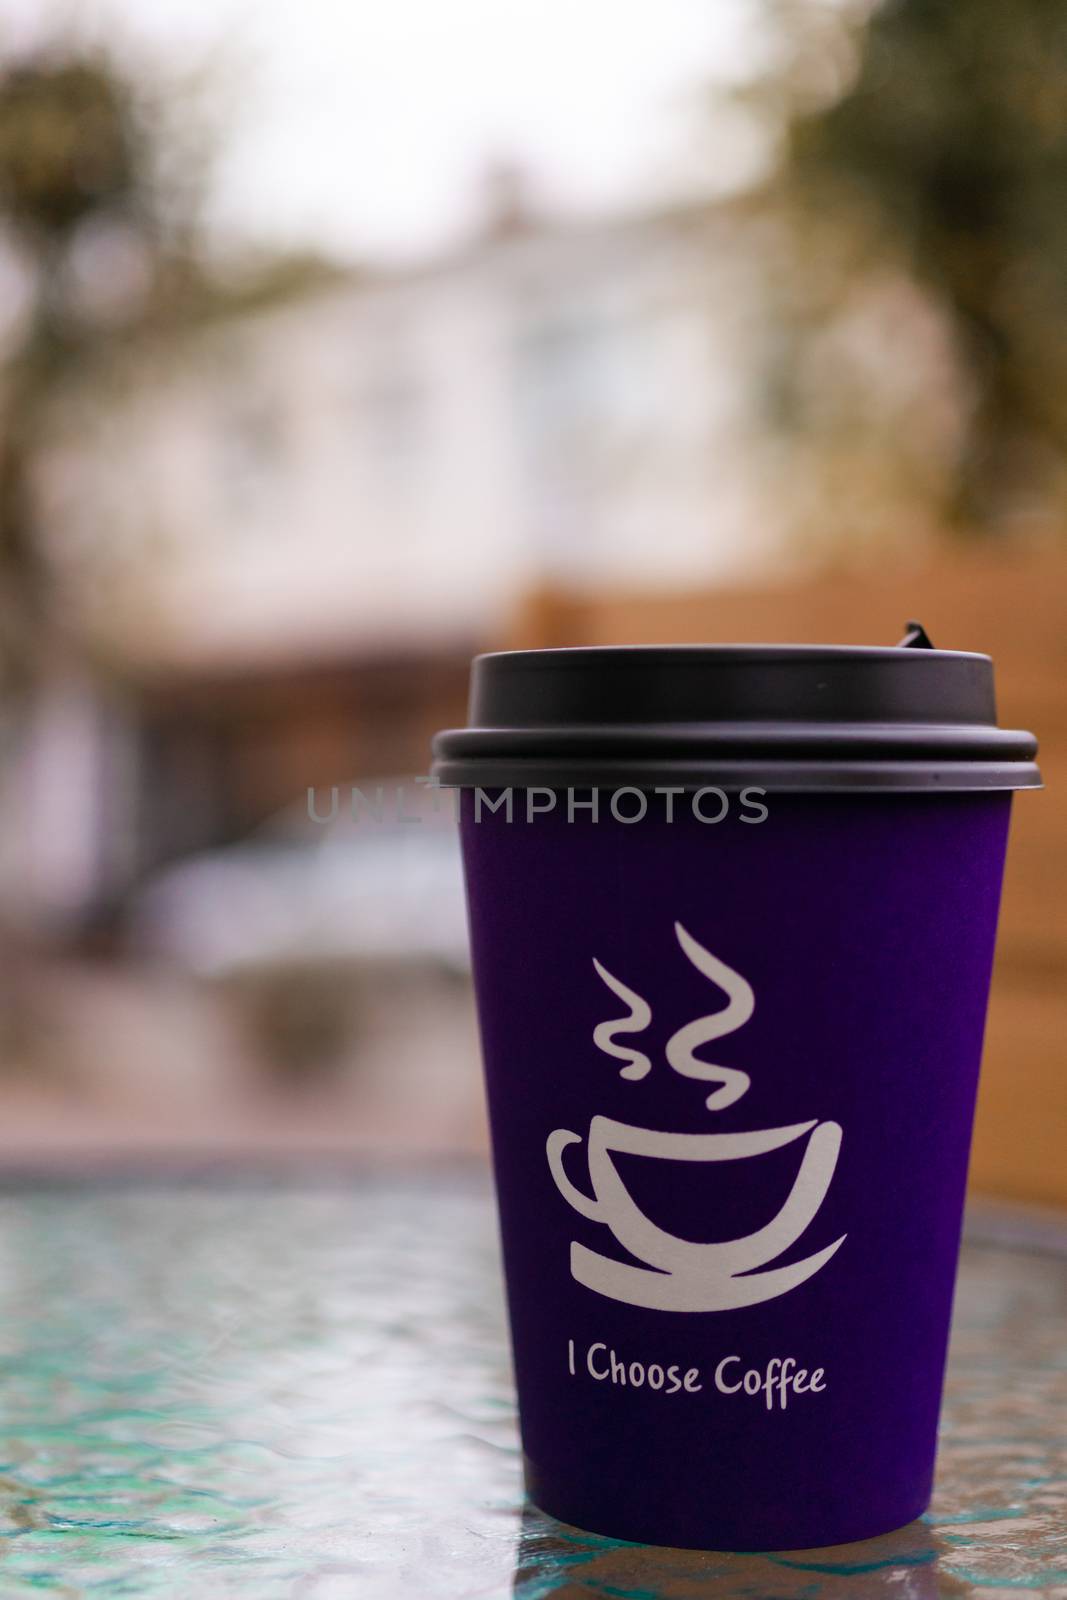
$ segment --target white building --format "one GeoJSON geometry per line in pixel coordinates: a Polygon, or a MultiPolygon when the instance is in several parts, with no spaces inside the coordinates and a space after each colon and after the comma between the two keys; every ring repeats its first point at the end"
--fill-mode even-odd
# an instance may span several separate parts
{"type": "Polygon", "coordinates": [[[113,648],[152,659],[237,659],[385,641],[492,636],[528,584],[685,586],[761,565],[776,542],[752,465],[751,369],[756,315],[749,260],[727,213],[696,209],[579,226],[517,225],[491,233],[464,252],[413,271],[349,277],[267,312],[222,323],[128,376],[118,392],[72,408],[68,438],[44,477],[46,519],[56,552],[113,648]]]}

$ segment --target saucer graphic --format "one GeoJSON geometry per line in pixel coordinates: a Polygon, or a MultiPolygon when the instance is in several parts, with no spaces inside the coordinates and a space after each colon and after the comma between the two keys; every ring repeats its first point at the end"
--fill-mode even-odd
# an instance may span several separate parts
{"type": "MultiPolygon", "coordinates": [[[[837,1122],[813,1120],[780,1127],[733,1133],[679,1133],[632,1126],[598,1114],[591,1118],[587,1142],[587,1161],[592,1197],[573,1184],[564,1167],[564,1152],[583,1139],[568,1129],[555,1129],[545,1145],[550,1172],[560,1192],[577,1213],[606,1226],[629,1255],[648,1264],[643,1268],[599,1254],[577,1241],[571,1243],[570,1270],[575,1281],[606,1297],[639,1307],[687,1312],[736,1309],[777,1298],[812,1277],[834,1256],[846,1235],[801,1260],[777,1267],[765,1266],[789,1250],[816,1217],[834,1175],[843,1133],[837,1122]],[[743,1237],[714,1243],[694,1243],[661,1230],[636,1204],[612,1160],[615,1153],[698,1163],[729,1162],[758,1156],[794,1144],[803,1149],[794,1183],[783,1205],[766,1225],[743,1237]]],[[[693,965],[728,994],[728,1006],[679,1028],[665,1047],[669,1066],[684,1075],[720,1085],[705,1101],[709,1110],[724,1109],[748,1090],[750,1077],[739,1069],[716,1066],[694,1056],[696,1048],[740,1028],[753,1015],[755,1000],[749,983],[706,950],[677,922],[674,929],[682,950],[693,965]]],[[[620,1075],[633,1080],[652,1070],[647,1055],[616,1042],[616,1035],[643,1031],[651,1021],[651,1007],[594,960],[596,973],[629,1008],[625,1017],[598,1025],[593,1040],[604,1052],[627,1062],[620,1075]]]]}

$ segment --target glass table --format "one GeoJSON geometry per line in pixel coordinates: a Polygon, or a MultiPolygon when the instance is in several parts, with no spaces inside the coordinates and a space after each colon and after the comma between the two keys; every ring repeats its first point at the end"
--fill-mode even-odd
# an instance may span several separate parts
{"type": "Polygon", "coordinates": [[[978,1215],[963,1257],[936,1497],[929,1517],[885,1539],[833,1550],[757,1557],[670,1551],[616,1543],[562,1526],[523,1506],[490,1188],[481,1173],[446,1171],[433,1176],[339,1175],[316,1182],[191,1178],[171,1183],[8,1184],[0,1205],[0,1596],[173,1596],[177,1600],[394,1600],[558,1600],[678,1597],[891,1597],[1067,1595],[1067,1227],[994,1212],[978,1215]]]}

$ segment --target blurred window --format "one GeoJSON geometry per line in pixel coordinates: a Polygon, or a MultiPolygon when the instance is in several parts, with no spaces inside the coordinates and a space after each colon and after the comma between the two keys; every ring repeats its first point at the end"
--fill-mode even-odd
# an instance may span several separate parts
{"type": "Polygon", "coordinates": [[[387,466],[410,460],[418,453],[424,430],[424,401],[418,385],[405,372],[385,373],[363,393],[363,422],[373,455],[387,466]]]}
{"type": "Polygon", "coordinates": [[[519,423],[526,452],[543,465],[545,456],[569,455],[598,443],[605,445],[646,430],[652,417],[653,364],[649,329],[642,319],[578,314],[535,322],[520,331],[516,351],[516,382],[519,423]]]}
{"type": "Polygon", "coordinates": [[[521,331],[517,347],[517,383],[520,418],[525,440],[536,447],[581,430],[602,418],[610,406],[612,382],[611,342],[604,327],[588,320],[577,318],[536,323],[521,331]]]}
{"type": "Polygon", "coordinates": [[[360,386],[357,396],[357,428],[363,443],[365,457],[370,468],[390,488],[408,483],[408,469],[417,463],[425,447],[427,408],[424,388],[409,366],[395,359],[380,361],[360,386]]]}
{"type": "Polygon", "coordinates": [[[234,405],[224,417],[218,431],[217,444],[221,489],[226,502],[232,510],[243,512],[259,507],[273,493],[279,473],[285,463],[286,449],[285,427],[282,417],[276,408],[264,402],[245,402],[234,405]]]}

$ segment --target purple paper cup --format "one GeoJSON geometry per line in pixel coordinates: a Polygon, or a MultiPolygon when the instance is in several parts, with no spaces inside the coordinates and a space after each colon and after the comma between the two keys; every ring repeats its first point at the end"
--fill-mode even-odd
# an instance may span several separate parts
{"type": "Polygon", "coordinates": [[[530,1500],[558,1519],[613,1538],[707,1549],[768,1550],[847,1543],[902,1527],[928,1505],[971,1130],[1012,790],[1039,784],[1032,736],[995,727],[989,658],[923,649],[692,648],[531,652],[480,658],[475,669],[470,728],[438,736],[435,772],[460,787],[462,836],[521,1427],[530,1500]]]}

